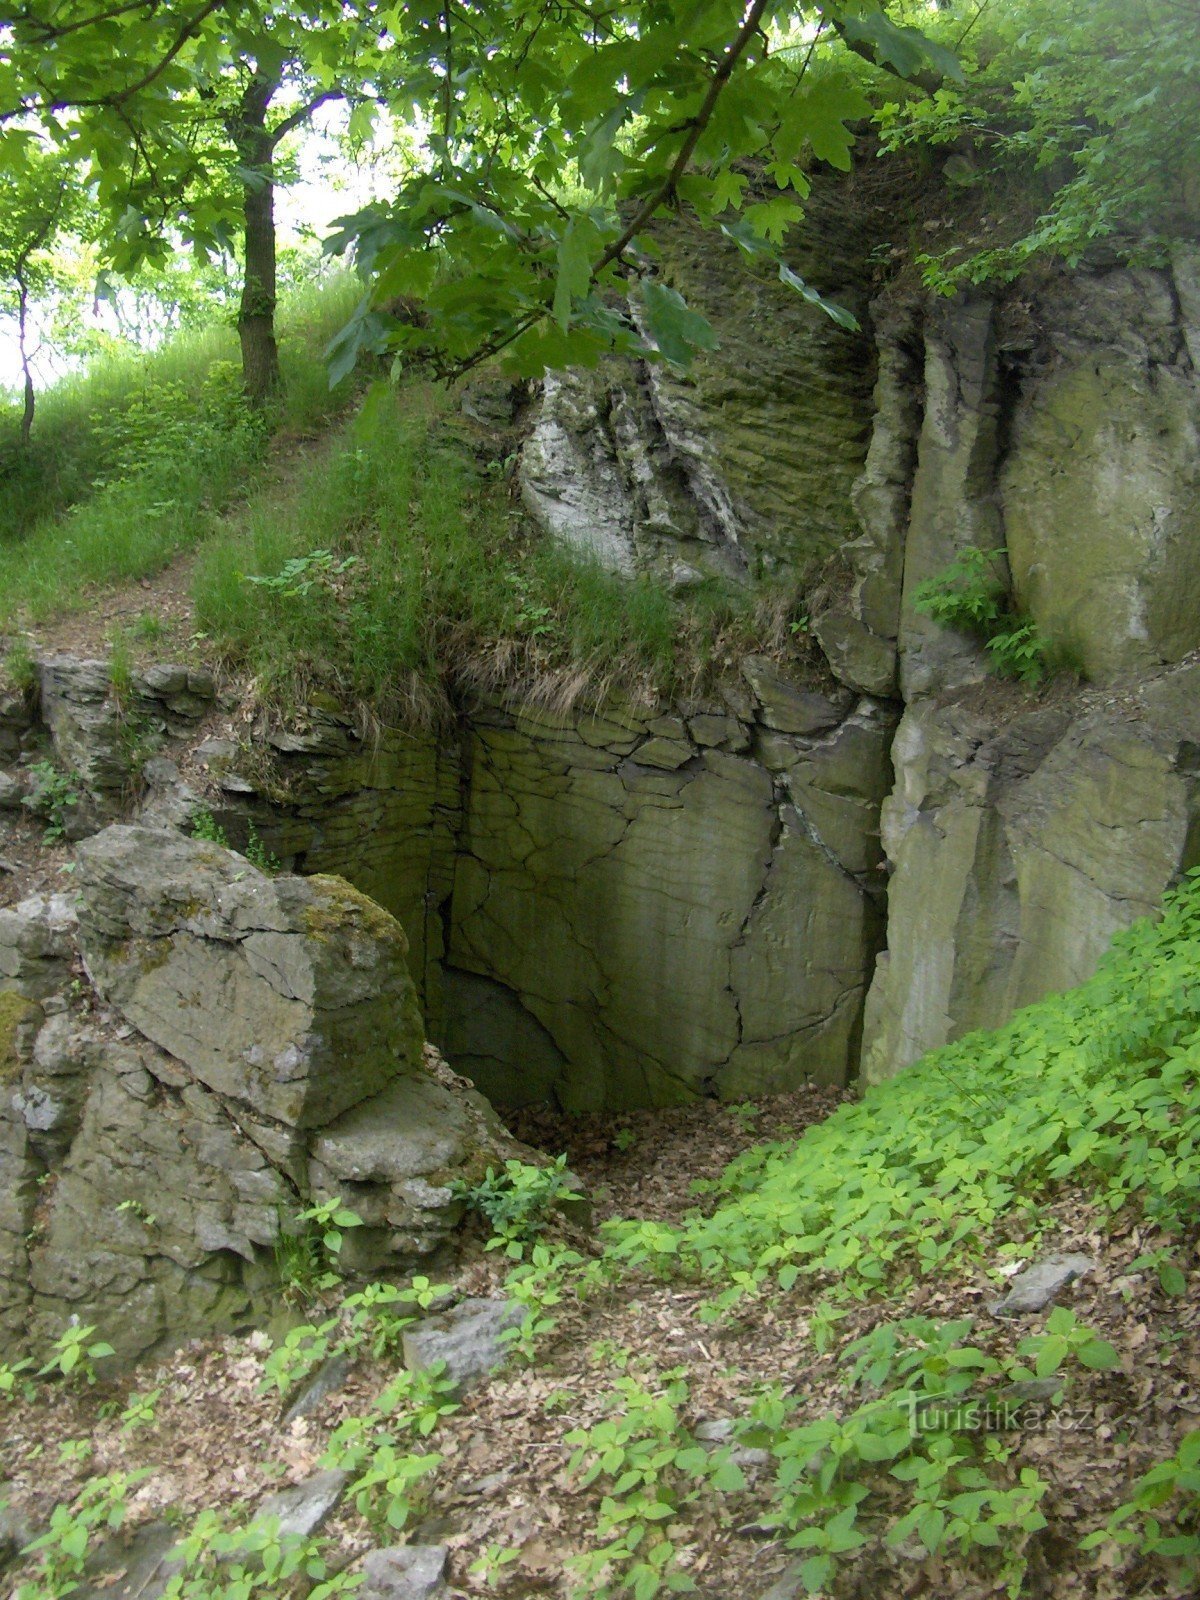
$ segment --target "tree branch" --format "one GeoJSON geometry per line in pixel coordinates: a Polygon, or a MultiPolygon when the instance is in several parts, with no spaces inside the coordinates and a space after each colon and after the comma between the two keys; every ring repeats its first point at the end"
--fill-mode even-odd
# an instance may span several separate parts
{"type": "Polygon", "coordinates": [[[704,130],[712,116],[721,93],[728,82],[738,61],[751,42],[759,33],[761,20],[771,0],[754,0],[737,35],[723,55],[711,79],[707,93],[692,123],[690,131],[665,179],[643,203],[619,238],[609,246],[593,267],[590,277],[594,280],[605,267],[622,256],[635,236],[673,192],[684,174],[704,130]]]}
{"type": "Polygon", "coordinates": [[[878,58],[867,42],[848,38],[843,20],[831,14],[827,19],[847,49],[878,69],[893,75],[903,82],[918,88],[932,98],[943,85],[943,76],[932,69],[924,70],[910,77],[904,75],[892,63],[878,58]]]}
{"type": "Polygon", "coordinates": [[[346,92],[343,88],[333,88],[323,92],[285,118],[269,135],[273,150],[290,133],[307,121],[321,105],[337,100],[348,99],[346,92]]]}

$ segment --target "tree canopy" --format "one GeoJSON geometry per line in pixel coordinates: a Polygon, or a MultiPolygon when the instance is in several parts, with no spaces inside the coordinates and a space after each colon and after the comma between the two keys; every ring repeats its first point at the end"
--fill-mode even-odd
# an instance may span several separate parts
{"type": "Polygon", "coordinates": [[[12,0],[0,10],[0,161],[9,190],[35,190],[48,158],[71,171],[73,189],[88,196],[106,262],[118,273],[167,262],[173,250],[236,251],[243,265],[239,327],[250,391],[261,399],[277,381],[273,196],[281,146],[330,100],[350,107],[350,132],[409,127],[418,159],[393,196],[341,220],[328,247],[351,255],[365,279],[363,302],[331,351],[331,378],[345,374],[364,350],[424,359],[449,374],[496,354],[520,374],[594,360],[609,350],[647,350],[681,363],[712,341],[708,326],[657,271],[652,220],[680,208],[846,326],[853,320],[794,274],[784,246],[820,166],[848,169],[857,136],[873,126],[887,150],[918,148],[963,189],[1009,175],[1031,203],[923,267],[937,288],[1014,272],[1040,253],[1076,258],[1097,240],[1137,232],[1143,253],[1170,232],[1170,214],[1195,216],[1200,49],[1191,0],[1100,0],[1085,9],[1068,0],[565,0],[306,0],[12,0]]]}

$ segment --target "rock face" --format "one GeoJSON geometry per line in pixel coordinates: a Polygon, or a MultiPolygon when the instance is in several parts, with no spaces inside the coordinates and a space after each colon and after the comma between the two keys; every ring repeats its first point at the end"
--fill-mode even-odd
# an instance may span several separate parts
{"type": "Polygon", "coordinates": [[[884,1076],[971,1028],[995,1026],[1019,1006],[1089,977],[1116,930],[1156,910],[1166,889],[1200,857],[1200,666],[1188,663],[1118,695],[1092,692],[1070,704],[1026,710],[1000,726],[964,703],[942,707],[917,703],[906,712],[894,748],[899,784],[884,806],[883,839],[894,870],[889,894],[889,952],[878,964],[868,1006],[863,1067],[868,1080],[884,1076]]]}
{"type": "MultiPolygon", "coordinates": [[[[849,335],[777,280],[748,273],[733,243],[660,230],[664,276],[712,321],[720,346],[681,377],[664,366],[613,361],[596,371],[551,376],[521,464],[524,503],[543,528],[615,571],[651,570],[672,583],[687,584],[706,574],[725,576],[801,568],[807,560],[835,549],[855,532],[849,494],[870,438],[873,351],[867,334],[849,335]]],[[[865,192],[857,209],[848,209],[836,183],[816,181],[806,221],[790,241],[790,260],[800,276],[867,321],[868,254],[887,221],[865,192]]]]}
{"type": "Polygon", "coordinates": [[[112,1009],[87,1011],[47,988],[47,967],[61,972],[71,922],[47,902],[33,901],[4,914],[3,948],[19,952],[0,975],[0,1349],[42,1344],[72,1315],[99,1325],[124,1358],[171,1339],[244,1320],[278,1291],[277,1247],[306,1204],[334,1197],[363,1216],[346,1263],[368,1269],[412,1264],[444,1242],[462,1214],[449,1185],[517,1152],[486,1103],[424,1048],[402,930],[390,915],[339,879],[268,877],[231,851],[165,830],[113,825],[79,850],[79,946],[97,990],[112,1009]]]}
{"type": "MultiPolygon", "coordinates": [[[[322,826],[319,798],[354,762],[342,749],[280,753],[291,805],[264,809],[257,824],[269,846],[371,886],[423,939],[424,998],[430,1034],[489,1097],[510,1104],[557,1098],[572,1107],[661,1103],[708,1091],[736,1097],[806,1078],[841,1083],[853,1068],[867,983],[881,932],[878,812],[890,781],[891,707],[832,685],[804,686],[756,658],[727,703],[683,706],[668,715],[623,706],[564,716],[481,708],[456,751],[453,783],[439,777],[450,759],[444,741],[428,740],[422,769],[412,742],[402,748],[409,809],[404,815],[373,788],[339,795],[335,831],[322,826]],[[348,822],[358,808],[385,816],[392,855],[406,869],[387,882],[375,875],[379,837],[348,822]],[[439,792],[455,796],[455,812],[426,803],[439,792]]],[[[380,766],[396,774],[400,751],[383,751],[380,766]]]]}
{"type": "MultiPolygon", "coordinates": [[[[732,1097],[896,1071],[924,1050],[1090,973],[1104,944],[1197,859],[1195,653],[1200,647],[1200,252],[1178,245],[1169,269],[1081,271],[931,305],[911,292],[869,301],[874,247],[891,239],[897,197],[885,187],[851,194],[819,182],[789,249],[800,274],[856,313],[864,331],[850,335],[779,283],[743,271],[736,251],[665,230],[659,271],[712,318],[721,343],[683,375],[663,364],[617,361],[548,379],[518,464],[520,494],[543,532],[625,574],[652,574],[672,587],[785,579],[806,595],[814,654],[750,651],[705,698],[644,707],[614,702],[564,715],[476,697],[448,729],[360,738],[351,719],[322,703],[291,729],[262,732],[251,762],[227,738],[204,739],[190,764],[141,757],[217,703],[211,682],[178,666],[138,674],[117,694],[107,665],[53,657],[38,664],[40,717],[88,795],[83,822],[111,813],[138,753],[148,821],[180,827],[207,779],[231,840],[245,842],[249,824],[311,887],[207,863],[216,919],[195,913],[186,872],[147,922],[136,844],[102,864],[84,850],[82,939],[91,971],[116,1006],[211,1093],[270,1120],[272,1160],[314,1159],[325,1183],[375,1185],[377,1227],[430,1238],[415,1161],[456,1160],[474,1137],[431,1084],[382,1066],[417,1055],[412,1000],[308,935],[328,915],[353,950],[354,907],[320,875],[342,876],[403,924],[413,984],[431,1037],[494,1100],[588,1107],[654,1104],[708,1092],[732,1097]],[[995,681],[979,639],[933,621],[916,605],[919,590],[971,546],[991,553],[1019,614],[1040,629],[1054,661],[1083,670],[1086,688],[1059,681],[1041,697],[995,681]],[[380,1146],[359,1107],[385,1092],[438,1137],[380,1146]],[[169,1004],[181,990],[199,996],[205,1023],[169,1004]]],[[[34,1000],[60,986],[61,940],[44,911],[0,927],[0,967],[34,1000]]],[[[0,756],[28,763],[37,730],[29,696],[0,695],[0,756]]],[[[27,1090],[23,1113],[51,1143],[76,1114],[47,1078],[27,1090]]],[[[30,774],[15,769],[0,798],[20,797],[30,774]]]]}
{"type": "Polygon", "coordinates": [[[232,851],[163,830],[115,826],[80,845],[78,856],[82,905],[78,940],[97,990],[146,1036],[188,1067],[195,1078],[223,1096],[293,1128],[321,1126],[379,1090],[397,1073],[419,1069],[423,1031],[406,962],[407,942],[398,923],[341,880],[326,877],[270,879],[232,851]]]}
{"type": "Polygon", "coordinates": [[[100,820],[117,814],[137,785],[141,765],[167,737],[184,737],[213,706],[216,698],[215,682],[209,671],[164,663],[131,673],[127,684],[115,685],[110,662],[51,655],[38,662],[40,714],[53,739],[57,757],[64,768],[74,774],[85,793],[82,810],[68,820],[74,837],[80,837],[100,820]]]}

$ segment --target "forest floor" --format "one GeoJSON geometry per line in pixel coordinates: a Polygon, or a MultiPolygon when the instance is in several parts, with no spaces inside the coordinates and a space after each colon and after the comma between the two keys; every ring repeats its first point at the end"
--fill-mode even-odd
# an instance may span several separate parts
{"type": "MultiPolygon", "coordinates": [[[[679,1414],[687,1427],[743,1418],[753,1396],[778,1385],[803,1420],[845,1410],[850,1396],[842,1354],[850,1342],[882,1323],[916,1315],[974,1318],[973,1342],[1002,1354],[1045,1318],[995,1319],[986,1309],[1014,1265],[999,1271],[963,1269],[921,1278],[902,1299],[848,1301],[826,1322],[803,1278],[789,1293],[773,1287],[714,1319],[705,1310],[712,1286],[632,1270],[607,1290],[563,1301],[531,1361],[518,1357],[468,1394],[428,1442],[442,1458],[426,1502],[403,1538],[449,1546],[452,1595],[498,1594],[507,1600],[610,1592],[573,1586],[566,1562],[595,1544],[601,1486],[582,1486],[566,1435],[611,1416],[612,1391],[627,1379],[653,1394],[686,1384],[679,1414]]],[[[359,1359],[346,1382],[311,1414],[284,1425],[279,1394],[263,1379],[271,1345],[289,1322],[286,1311],[275,1328],[186,1345],[152,1368],[93,1386],[43,1383],[0,1403],[0,1481],[30,1530],[42,1528],[56,1502],[69,1502],[89,1476],[149,1468],[131,1497],[129,1531],[164,1515],[185,1525],[206,1506],[230,1513],[316,1471],[333,1429],[365,1411],[396,1370],[396,1360],[359,1359]],[[136,1394],[152,1394],[149,1424],[123,1428],[119,1417],[136,1394]]],[[[1133,1261],[1156,1244],[1151,1230],[1124,1217],[1109,1225],[1080,1195],[1066,1191],[1054,1205],[1046,1247],[1092,1254],[1098,1268],[1062,1295],[1086,1326],[1116,1345],[1120,1367],[1072,1377],[1068,1405],[1040,1412],[1004,1445],[1048,1480],[1047,1527],[1028,1543],[1024,1594],[1039,1600],[1115,1600],[1185,1594],[1158,1565],[1137,1567],[1111,1545],[1083,1556],[1077,1541],[1101,1521],[1132,1477],[1176,1448],[1181,1427],[1200,1424],[1200,1270],[1193,1250],[1187,1294],[1168,1296],[1133,1261]]],[[[565,1149],[594,1202],[595,1218],[640,1216],[674,1224],[697,1203],[690,1186],[762,1140],[797,1134],[835,1108],[839,1094],[813,1088],[745,1107],[707,1102],[671,1110],[574,1118],[538,1111],[513,1116],[514,1132],[551,1150],[565,1149]]],[[[769,1522],[771,1463],[743,1456],[744,1489],[681,1504],[672,1532],[680,1566],[703,1600],[758,1600],[796,1561],[769,1522]]],[[[895,1548],[872,1544],[844,1563],[831,1593],[841,1597],[982,1597],[1012,1592],[994,1564],[949,1553],[932,1558],[912,1539],[895,1548]]],[[[508,1262],[482,1249],[481,1235],[451,1277],[457,1294],[501,1295],[508,1262]]],[[[382,1540],[346,1502],[325,1526],[335,1567],[346,1566],[382,1540]]],[[[121,1596],[122,1546],[117,1540],[95,1591],[121,1596]]],[[[571,1230],[568,1241],[584,1254],[596,1252],[595,1236],[571,1230]]],[[[327,1306],[310,1303],[290,1319],[320,1321],[327,1306]]],[[[779,1595],[801,1594],[799,1583],[785,1578],[779,1595]]]]}

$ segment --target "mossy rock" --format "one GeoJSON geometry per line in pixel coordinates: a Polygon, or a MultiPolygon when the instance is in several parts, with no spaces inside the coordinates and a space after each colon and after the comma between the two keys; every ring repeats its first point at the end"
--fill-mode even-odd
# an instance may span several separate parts
{"type": "Polygon", "coordinates": [[[0,992],[0,1084],[13,1083],[20,1078],[23,1064],[19,1046],[21,1030],[40,1022],[42,1015],[41,1007],[35,1002],[13,991],[0,992]]]}

